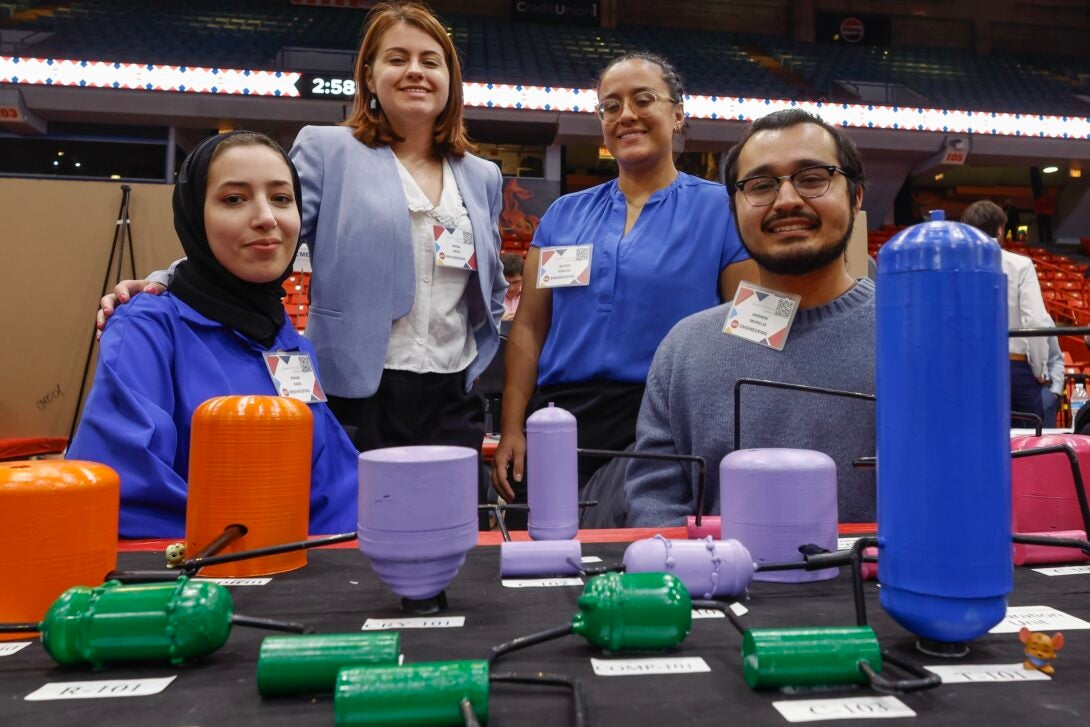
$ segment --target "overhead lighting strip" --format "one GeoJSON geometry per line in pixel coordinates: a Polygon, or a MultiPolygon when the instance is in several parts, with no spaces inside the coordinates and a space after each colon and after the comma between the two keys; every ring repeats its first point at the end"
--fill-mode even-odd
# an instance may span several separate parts
{"type": "MultiPolygon", "coordinates": [[[[750,98],[734,96],[689,95],[685,99],[685,111],[688,118],[747,122],[781,109],[800,108],[816,114],[832,124],[852,128],[870,128],[894,131],[923,131],[1038,138],[1090,140],[1090,118],[1048,114],[996,112],[750,98]]],[[[244,95],[300,98],[298,84],[302,74],[296,72],[243,70],[202,67],[25,58],[0,56],[0,83],[234,95],[244,95]]],[[[518,109],[591,113],[597,100],[595,89],[586,89],[465,82],[463,89],[465,106],[477,108],[518,109]]]]}
{"type": "Polygon", "coordinates": [[[300,95],[296,85],[302,74],[294,72],[241,70],[206,67],[27,58],[0,56],[0,83],[173,92],[237,95],[296,97],[300,95]]]}

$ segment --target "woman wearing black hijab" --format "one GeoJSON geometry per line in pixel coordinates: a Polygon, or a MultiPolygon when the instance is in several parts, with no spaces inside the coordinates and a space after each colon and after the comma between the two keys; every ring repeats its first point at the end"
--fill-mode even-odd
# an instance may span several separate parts
{"type": "MultiPolygon", "coordinates": [[[[68,457],[106,463],[121,475],[120,533],[124,537],[180,537],[184,535],[191,421],[194,410],[209,398],[226,395],[278,393],[264,363],[264,351],[304,352],[314,361],[313,348],[289,325],[281,302],[283,281],[290,274],[298,244],[300,221],[300,187],[296,170],[277,144],[263,135],[239,130],[204,140],[184,161],[173,196],[174,224],[188,259],[179,265],[166,295],[139,295],[112,316],[103,334],[94,383],[68,457]]],[[[357,453],[324,403],[311,404],[314,421],[310,526],[311,533],[345,532],[356,528],[357,453]]]]}

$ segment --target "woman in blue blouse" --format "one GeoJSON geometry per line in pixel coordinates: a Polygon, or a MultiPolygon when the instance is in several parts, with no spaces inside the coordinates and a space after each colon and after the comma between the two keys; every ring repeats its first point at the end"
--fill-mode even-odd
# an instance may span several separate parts
{"type": "MultiPolygon", "coordinates": [[[[68,457],[106,463],[120,474],[121,485],[120,534],[124,537],[184,537],[191,424],[194,410],[211,397],[240,394],[277,395],[277,390],[265,368],[263,351],[300,351],[315,356],[312,346],[292,329],[281,303],[281,285],[291,271],[299,240],[301,197],[298,175],[280,147],[266,136],[250,132],[232,132],[207,139],[196,147],[182,165],[173,197],[175,227],[188,258],[178,266],[167,291],[161,295],[139,295],[112,315],[103,333],[94,383],[68,457]]],[[[336,533],[355,530],[357,520],[357,453],[325,403],[310,404],[313,420],[310,520],[311,533],[336,533]]]]}
{"type": "MultiPolygon", "coordinates": [[[[505,383],[501,440],[493,460],[493,485],[506,500],[514,497],[513,484],[522,482],[526,448],[524,415],[551,402],[574,413],[579,425],[579,447],[623,449],[635,440],[635,425],[653,353],[670,328],[682,318],[731,298],[738,282],[755,270],[738,238],[722,186],[677,171],[673,158],[673,137],[684,129],[683,88],[678,74],[667,61],[653,54],[640,52],[618,57],[605,68],[598,84],[598,112],[605,144],[618,163],[619,177],[614,181],[559,198],[542,218],[526,260],[524,289],[505,352],[505,383]],[[538,281],[543,249],[591,246],[589,283],[581,286],[548,288],[538,281]]],[[[581,487],[604,462],[581,458],[579,477],[581,487]]]]}

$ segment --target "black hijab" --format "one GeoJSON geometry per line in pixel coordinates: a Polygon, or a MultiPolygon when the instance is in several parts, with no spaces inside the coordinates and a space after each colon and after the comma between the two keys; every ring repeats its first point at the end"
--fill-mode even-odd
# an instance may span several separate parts
{"type": "MultiPolygon", "coordinates": [[[[206,189],[211,161],[216,149],[226,138],[251,132],[233,131],[205,139],[186,158],[179,173],[173,195],[174,225],[187,257],[176,268],[169,288],[170,292],[203,315],[235,330],[265,347],[271,347],[286,317],[281,300],[284,294],[281,284],[291,274],[295,253],[285,270],[277,279],[266,283],[251,283],[240,279],[227,270],[213,255],[206,233],[204,218],[206,189]]],[[[301,187],[295,166],[284,156],[292,177],[295,202],[301,213],[301,187]]]]}

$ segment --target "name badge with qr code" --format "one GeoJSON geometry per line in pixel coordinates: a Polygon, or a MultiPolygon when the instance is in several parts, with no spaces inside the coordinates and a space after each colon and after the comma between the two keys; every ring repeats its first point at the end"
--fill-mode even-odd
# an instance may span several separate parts
{"type": "Polygon", "coordinates": [[[542,248],[536,283],[537,288],[555,288],[585,286],[589,285],[593,247],[589,244],[542,248]]]}
{"type": "Polygon", "coordinates": [[[722,332],[774,349],[782,351],[784,347],[801,299],[798,295],[782,293],[743,281],[739,285],[731,305],[722,332]]]}
{"type": "Polygon", "coordinates": [[[471,228],[451,228],[433,224],[435,262],[437,266],[470,270],[477,270],[478,266],[473,241],[473,234],[471,228]]]}
{"type": "Polygon", "coordinates": [[[309,354],[300,352],[275,352],[269,351],[262,354],[273,385],[278,395],[308,403],[326,402],[327,398],[315,374],[309,354]]]}

